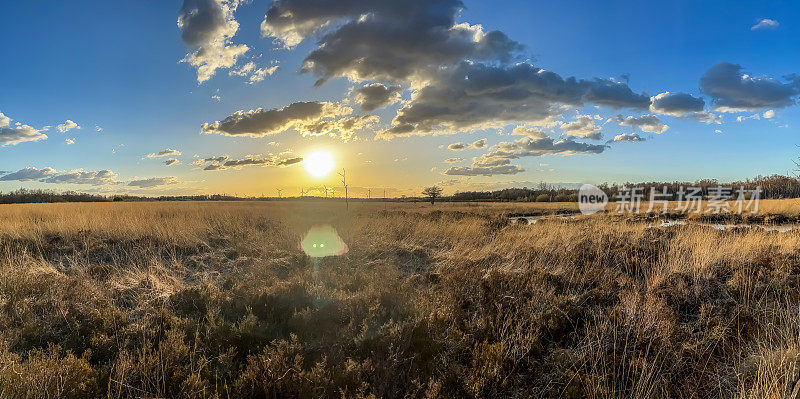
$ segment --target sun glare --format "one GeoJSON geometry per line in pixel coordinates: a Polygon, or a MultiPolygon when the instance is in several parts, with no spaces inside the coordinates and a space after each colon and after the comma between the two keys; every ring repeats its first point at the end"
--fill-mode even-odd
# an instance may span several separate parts
{"type": "Polygon", "coordinates": [[[334,168],[334,160],[331,154],[325,151],[317,151],[307,155],[304,159],[303,162],[308,173],[315,177],[319,178],[327,176],[334,168]]]}

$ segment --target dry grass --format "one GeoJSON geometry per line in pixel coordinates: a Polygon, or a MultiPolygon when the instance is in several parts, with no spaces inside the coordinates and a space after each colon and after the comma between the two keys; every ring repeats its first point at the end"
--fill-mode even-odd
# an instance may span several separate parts
{"type": "MultiPolygon", "coordinates": [[[[724,231],[693,225],[648,230],[646,223],[601,217],[544,220],[532,226],[509,225],[500,213],[519,212],[519,204],[396,204],[356,203],[345,213],[341,205],[305,202],[237,203],[125,203],[0,206],[0,398],[73,397],[504,397],[681,398],[704,397],[781,398],[800,356],[800,232],[724,231]],[[351,249],[346,255],[313,261],[297,249],[298,240],[311,225],[331,223],[351,249]]],[[[771,204],[771,212],[800,210],[800,204],[771,204]]],[[[561,209],[559,204],[546,204],[546,211],[561,209]]]]}

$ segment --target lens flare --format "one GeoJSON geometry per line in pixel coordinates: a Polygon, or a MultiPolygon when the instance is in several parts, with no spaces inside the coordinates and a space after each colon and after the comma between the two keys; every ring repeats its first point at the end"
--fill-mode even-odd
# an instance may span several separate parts
{"type": "Polygon", "coordinates": [[[300,241],[299,248],[312,258],[316,258],[342,255],[348,252],[348,247],[340,237],[334,228],[329,225],[317,225],[310,228],[300,241]]]}

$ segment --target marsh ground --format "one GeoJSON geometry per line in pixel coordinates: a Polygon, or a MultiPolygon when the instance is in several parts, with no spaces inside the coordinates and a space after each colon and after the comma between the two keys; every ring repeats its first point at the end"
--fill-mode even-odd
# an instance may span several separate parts
{"type": "MultiPolygon", "coordinates": [[[[221,397],[586,397],[601,398],[782,397],[795,381],[800,345],[800,232],[779,233],[756,230],[719,231],[699,225],[648,228],[648,222],[600,216],[545,220],[529,227],[510,224],[504,214],[575,209],[573,204],[406,204],[352,203],[348,212],[341,203],[288,202],[38,204],[0,206],[0,397],[221,397]],[[310,259],[297,247],[302,236],[312,225],[331,224],[350,250],[342,256],[310,259]]],[[[763,212],[798,216],[800,201],[763,201],[763,212]]]]}

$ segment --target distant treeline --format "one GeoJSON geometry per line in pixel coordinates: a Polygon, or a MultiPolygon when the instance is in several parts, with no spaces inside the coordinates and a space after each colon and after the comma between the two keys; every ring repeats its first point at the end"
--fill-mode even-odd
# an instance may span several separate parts
{"type": "MultiPolygon", "coordinates": [[[[638,187],[645,196],[649,195],[651,187],[660,193],[666,188],[668,193],[674,196],[680,188],[699,187],[703,196],[709,196],[709,189],[720,187],[732,189],[732,196],[737,189],[753,190],[760,186],[761,192],[760,198],[765,199],[800,198],[800,179],[782,175],[770,176],[759,176],[753,179],[725,183],[710,179],[693,182],[655,182],[612,184],[602,184],[598,186],[613,200],[618,193],[626,187],[638,187]]],[[[146,201],[224,201],[281,200],[277,198],[263,197],[242,197],[216,194],[212,195],[159,196],[155,197],[124,195],[104,195],[83,193],[71,191],[59,192],[48,190],[38,190],[20,189],[7,193],[0,192],[0,204],[21,203],[95,202],[106,202],[123,201],[127,202],[146,201]]],[[[458,192],[450,196],[441,197],[438,201],[500,202],[577,202],[578,189],[559,187],[541,182],[537,187],[509,188],[493,191],[478,191],[458,192]]],[[[398,198],[390,198],[389,201],[425,201],[423,197],[404,197],[398,198]]],[[[304,197],[308,200],[328,200],[343,201],[343,198],[326,199],[318,197],[304,197]]],[[[350,198],[351,201],[368,201],[363,198],[350,198]]],[[[370,201],[380,201],[383,199],[373,199],[370,201]]],[[[282,198],[285,200],[298,198],[282,198]]]]}
{"type": "MultiPolygon", "coordinates": [[[[703,197],[709,197],[709,188],[713,191],[715,187],[722,187],[731,190],[731,195],[735,196],[737,189],[754,190],[759,186],[761,191],[760,198],[765,199],[800,198],[800,179],[782,175],[772,175],[770,176],[759,176],[753,179],[726,183],[713,179],[709,179],[692,182],[655,182],[612,184],[602,184],[598,186],[612,199],[625,188],[635,187],[642,188],[641,193],[647,197],[652,187],[658,193],[663,193],[665,186],[667,194],[672,194],[672,198],[659,197],[661,199],[674,199],[681,187],[685,190],[691,187],[699,187],[703,197]]],[[[444,200],[456,201],[547,202],[570,202],[577,201],[578,188],[572,189],[553,186],[542,182],[536,188],[511,188],[494,191],[481,191],[459,192],[444,200]]]]}
{"type": "Polygon", "coordinates": [[[0,192],[0,204],[21,203],[48,203],[71,202],[107,202],[124,201],[128,202],[145,201],[227,201],[250,200],[255,199],[224,195],[206,195],[184,196],[162,196],[154,197],[123,195],[103,195],[83,193],[71,191],[59,192],[48,190],[38,190],[21,189],[7,193],[0,192]]]}

